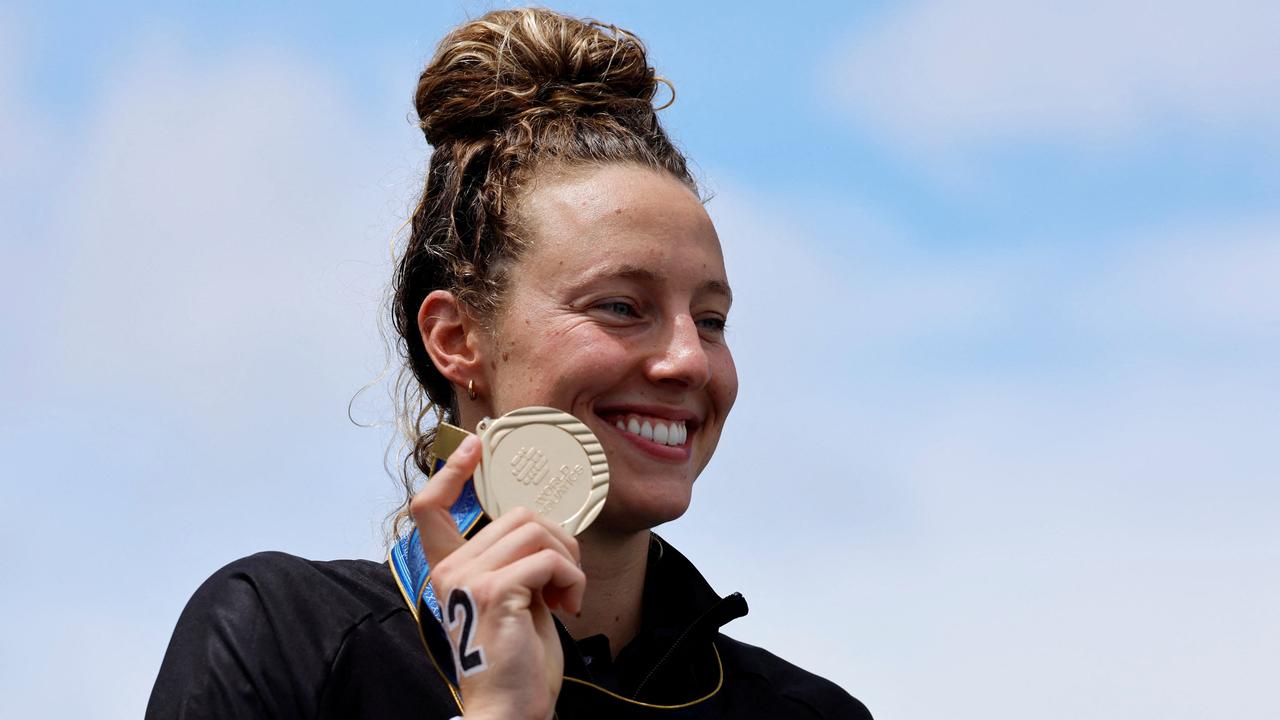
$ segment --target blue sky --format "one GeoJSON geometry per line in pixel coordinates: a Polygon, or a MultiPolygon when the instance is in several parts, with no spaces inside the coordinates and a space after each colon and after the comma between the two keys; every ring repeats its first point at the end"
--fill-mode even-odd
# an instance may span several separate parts
{"type": "MultiPolygon", "coordinates": [[[[1272,3],[927,1],[886,4],[567,3],[556,7],[634,29],[680,95],[662,117],[705,179],[737,297],[730,333],[743,388],[718,455],[699,482],[690,514],[660,531],[694,559],[719,591],[743,590],[753,611],[730,630],[841,683],[881,717],[1069,718],[1275,717],[1272,670],[1280,664],[1280,465],[1275,438],[1280,420],[1280,10],[1272,3]]],[[[495,4],[387,4],[361,13],[344,4],[150,6],[20,2],[0,10],[0,277],[6,297],[0,316],[0,433],[5,642],[0,648],[0,716],[138,717],[180,607],[202,579],[232,558],[270,548],[316,558],[382,556],[381,520],[396,498],[382,461],[390,435],[378,314],[393,239],[415,192],[427,150],[407,117],[416,74],[448,27],[495,4]]]]}

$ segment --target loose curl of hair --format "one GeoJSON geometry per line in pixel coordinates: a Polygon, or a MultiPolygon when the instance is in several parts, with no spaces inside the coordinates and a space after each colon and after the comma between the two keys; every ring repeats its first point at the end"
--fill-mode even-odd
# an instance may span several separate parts
{"type": "Polygon", "coordinates": [[[398,420],[408,451],[400,468],[405,500],[392,517],[390,536],[395,538],[409,521],[408,504],[422,478],[431,472],[426,463],[438,421],[458,421],[455,389],[431,362],[418,328],[417,313],[426,296],[437,288],[452,292],[471,316],[488,323],[502,307],[508,279],[505,270],[528,247],[516,212],[522,189],[537,171],[626,162],[666,173],[698,191],[685,159],[661,127],[653,103],[658,84],[671,84],[655,75],[641,41],[627,30],[542,9],[496,10],[459,27],[445,37],[418,80],[415,101],[420,127],[433,149],[423,192],[410,221],[409,237],[394,274],[391,317],[404,365],[397,384],[398,420]]]}

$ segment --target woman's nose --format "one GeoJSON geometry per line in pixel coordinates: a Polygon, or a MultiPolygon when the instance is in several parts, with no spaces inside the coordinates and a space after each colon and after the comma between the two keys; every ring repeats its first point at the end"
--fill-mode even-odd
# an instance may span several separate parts
{"type": "Polygon", "coordinates": [[[655,353],[649,368],[651,379],[661,384],[675,384],[694,389],[704,386],[710,379],[710,362],[700,334],[694,320],[688,315],[678,315],[670,325],[655,353]]]}

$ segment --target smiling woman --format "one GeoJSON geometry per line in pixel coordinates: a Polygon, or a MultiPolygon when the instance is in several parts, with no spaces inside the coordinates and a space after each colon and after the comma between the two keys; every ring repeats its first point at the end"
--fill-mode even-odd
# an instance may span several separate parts
{"type": "MultiPolygon", "coordinates": [[[[528,188],[522,207],[530,237],[536,238],[511,274],[506,307],[496,320],[493,346],[483,340],[476,347],[495,360],[492,369],[476,358],[482,399],[462,402],[462,417],[499,413],[526,405],[548,405],[567,410],[590,426],[606,449],[612,477],[609,498],[598,524],[601,530],[638,532],[679,517],[688,507],[693,480],[712,456],[737,391],[737,378],[723,330],[731,303],[717,234],[698,199],[686,185],[665,173],[632,164],[617,163],[562,172],[528,188]]],[[[436,313],[433,299],[449,302],[441,293],[422,305],[426,318],[436,313]]],[[[436,363],[446,373],[455,366],[448,361],[436,363]]]]}
{"type": "Polygon", "coordinates": [[[312,562],[280,554],[257,555],[228,565],[200,588],[180,619],[147,710],[149,717],[390,717],[467,718],[790,717],[868,718],[865,708],[840,688],[754,647],[730,639],[719,628],[747,612],[742,595],[718,596],[684,557],[651,532],[687,511],[693,483],[713,454],[739,385],[724,333],[732,297],[718,238],[681,156],[658,123],[652,102],[658,82],[639,41],[627,32],[541,10],[495,11],[452,32],[420,77],[416,99],[422,129],[434,149],[425,187],[395,279],[394,322],[403,342],[409,386],[404,424],[412,450],[405,467],[406,503],[394,522],[398,537],[386,566],[363,561],[312,562]],[[609,462],[609,495],[599,518],[577,537],[523,507],[490,519],[479,514],[470,480],[481,459],[478,439],[447,439],[442,421],[465,428],[530,405],[568,412],[593,432],[609,462]]]}

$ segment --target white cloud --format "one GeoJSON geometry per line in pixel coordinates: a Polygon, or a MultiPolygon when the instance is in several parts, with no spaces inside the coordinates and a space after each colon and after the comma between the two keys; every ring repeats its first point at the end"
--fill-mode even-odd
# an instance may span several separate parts
{"type": "Polygon", "coordinates": [[[18,24],[10,8],[0,9],[0,155],[6,158],[1,177],[14,171],[15,161],[23,157],[19,154],[25,145],[27,129],[18,105],[18,82],[24,59],[22,50],[21,35],[17,30],[18,24]]]}
{"type": "Polygon", "coordinates": [[[78,176],[58,233],[72,251],[66,261],[59,327],[70,374],[88,381],[145,382],[204,412],[219,407],[233,414],[245,388],[292,388],[287,396],[304,401],[306,385],[339,368],[357,379],[361,366],[380,364],[372,322],[389,269],[387,249],[395,228],[380,179],[395,161],[395,148],[358,125],[339,92],[327,79],[287,55],[246,51],[211,66],[198,65],[173,48],[160,45],[128,66],[107,93],[108,103],[91,117],[78,176]]]}
{"type": "Polygon", "coordinates": [[[901,717],[1074,717],[1265,716],[1259,672],[1280,658],[1280,636],[1258,627],[1280,595],[1280,577],[1274,568],[1278,465],[1270,448],[1280,402],[1273,369],[1280,358],[1275,331],[1280,315],[1274,288],[1276,219],[1224,222],[1179,233],[1155,232],[1069,248],[1021,250],[995,246],[963,256],[917,247],[875,223],[831,225],[820,244],[801,232],[805,214],[729,186],[712,202],[737,297],[731,338],[744,386],[720,450],[700,484],[690,516],[667,533],[696,558],[722,590],[744,589],[755,611],[727,630],[829,676],[865,700],[878,715],[901,717]],[[1199,358],[1186,345],[1212,332],[1217,350],[1199,358]]]}
{"type": "Polygon", "coordinates": [[[1280,220],[1267,218],[1244,222],[1172,228],[1137,239],[1113,255],[1099,271],[1096,283],[1084,294],[1078,307],[1082,320],[1121,332],[1137,326],[1149,332],[1172,333],[1218,341],[1280,341],[1280,283],[1280,220]]]}
{"type": "MultiPolygon", "coordinates": [[[[172,39],[152,39],[136,57],[108,72],[101,103],[86,104],[56,153],[40,149],[28,165],[57,168],[56,212],[16,208],[34,233],[6,246],[15,304],[21,308],[16,405],[5,405],[0,449],[12,460],[3,487],[4,507],[31,509],[6,523],[3,536],[23,580],[0,604],[6,616],[38,602],[45,612],[69,615],[89,585],[100,624],[117,628],[143,624],[128,662],[106,675],[116,689],[98,709],[104,718],[140,715],[177,613],[204,576],[237,556],[272,547],[318,557],[380,555],[377,527],[393,490],[379,463],[386,432],[355,429],[346,418],[346,402],[383,364],[382,350],[374,322],[390,268],[388,248],[424,153],[409,124],[398,137],[368,127],[342,87],[309,64],[288,52],[248,49],[199,61],[172,39]]],[[[9,715],[76,714],[75,700],[37,695],[51,680],[27,676],[0,679],[9,715]]],[[[37,668],[55,667],[70,638],[56,629],[51,637],[18,636],[37,668]]],[[[79,637],[83,657],[117,657],[114,633],[79,637]]],[[[8,101],[10,127],[36,125],[32,106],[8,101]]],[[[403,109],[389,106],[384,116],[403,118],[403,109]]]]}
{"type": "Polygon", "coordinates": [[[837,53],[833,79],[846,106],[859,117],[917,150],[964,148],[1015,139],[1061,141],[1102,147],[1141,139],[1148,132],[1194,126],[1267,139],[1280,119],[1280,33],[1280,5],[1264,0],[1239,0],[1209,4],[1184,0],[1165,2],[1087,0],[1078,3],[1055,0],[923,0],[893,7],[848,38],[837,53]]]}
{"type": "Polygon", "coordinates": [[[28,104],[33,89],[27,80],[32,61],[25,24],[14,8],[0,6],[0,225],[0,368],[0,383],[9,402],[0,403],[0,426],[14,418],[30,391],[39,361],[28,351],[46,323],[39,310],[44,307],[50,276],[41,271],[50,266],[50,256],[56,253],[40,231],[61,208],[65,190],[61,178],[67,159],[49,127],[48,118],[28,104]]]}

